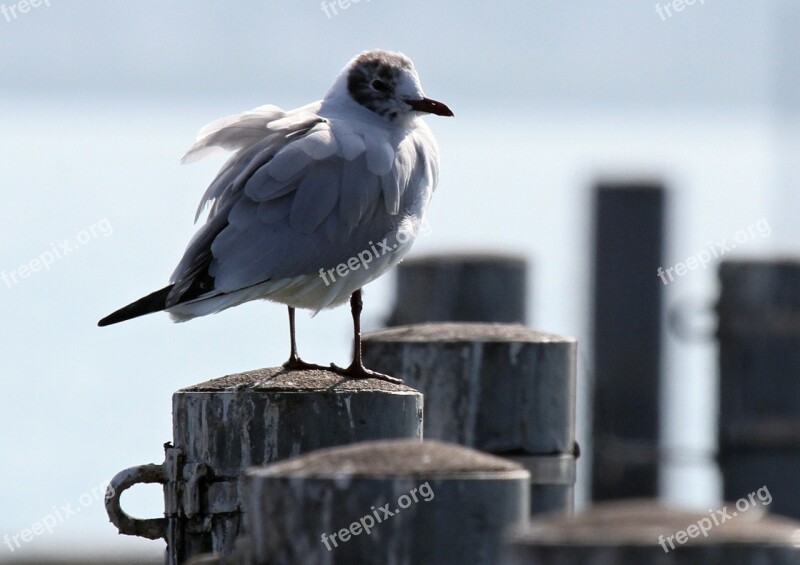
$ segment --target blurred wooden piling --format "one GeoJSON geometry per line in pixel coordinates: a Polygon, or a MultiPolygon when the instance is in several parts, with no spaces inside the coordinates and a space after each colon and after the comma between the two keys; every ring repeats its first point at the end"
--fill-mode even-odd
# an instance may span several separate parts
{"type": "Polygon", "coordinates": [[[528,269],[527,262],[523,257],[507,254],[458,253],[430,255],[405,260],[397,267],[395,307],[386,325],[394,326],[428,322],[454,321],[461,322],[488,322],[525,323],[527,304],[526,298],[528,269]]]}
{"type": "Polygon", "coordinates": [[[459,446],[436,442],[382,441],[329,449],[249,471],[247,485],[248,543],[242,545],[249,555],[238,563],[282,565],[304,565],[313,563],[333,565],[371,565],[380,563],[493,565],[498,564],[505,532],[509,526],[525,524],[528,515],[529,473],[512,462],[459,446]]]}
{"type": "Polygon", "coordinates": [[[733,503],[707,513],[670,509],[647,499],[602,503],[576,516],[560,517],[532,522],[511,533],[507,565],[582,565],[591,564],[614,565],[792,565],[800,562],[800,549],[797,542],[800,523],[786,518],[766,516],[757,508],[736,514],[733,503]],[[718,516],[723,509],[728,516],[718,516]]]}
{"type": "Polygon", "coordinates": [[[527,468],[531,475],[531,512],[568,511],[573,507],[576,457],[575,430],[575,389],[577,344],[574,339],[538,332],[520,325],[464,323],[438,323],[391,328],[366,334],[363,345],[365,364],[373,369],[395,375],[425,394],[425,438],[458,443],[515,460],[527,468]]]}
{"type": "Polygon", "coordinates": [[[174,445],[167,444],[165,464],[134,467],[118,474],[110,483],[115,495],[106,503],[110,518],[123,534],[143,535],[143,522],[151,540],[163,536],[167,542],[167,564],[179,564],[194,555],[211,551],[223,555],[233,550],[235,539],[242,529],[244,503],[242,485],[246,468],[269,463],[318,449],[369,440],[411,438],[422,439],[422,395],[411,388],[374,379],[357,380],[347,379],[328,371],[286,371],[280,367],[230,375],[183,389],[173,394],[173,423],[174,445]],[[165,494],[165,518],[145,522],[129,516],[119,506],[121,493],[137,482],[162,482],[165,494]]]}
{"type": "Polygon", "coordinates": [[[795,471],[800,468],[800,258],[779,260],[735,260],[722,262],[719,269],[721,292],[717,307],[718,323],[720,392],[719,425],[719,462],[723,477],[725,499],[735,499],[766,483],[774,497],[772,511],[800,519],[800,488],[795,471]]]}
{"type": "Polygon", "coordinates": [[[663,263],[663,239],[666,193],[660,184],[649,182],[600,183],[595,192],[594,265],[593,367],[594,371],[592,450],[592,499],[596,501],[630,497],[652,497],[657,495],[659,465],[658,454],[660,418],[660,374],[662,297],[664,284],[657,274],[663,263]]]}

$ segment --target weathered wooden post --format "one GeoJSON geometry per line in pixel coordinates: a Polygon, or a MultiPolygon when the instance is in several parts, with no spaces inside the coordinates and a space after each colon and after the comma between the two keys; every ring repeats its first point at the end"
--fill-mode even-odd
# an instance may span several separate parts
{"type": "Polygon", "coordinates": [[[281,368],[271,368],[226,376],[180,390],[173,395],[173,444],[165,444],[166,456],[163,465],[144,465],[121,471],[111,482],[107,510],[111,520],[123,534],[166,539],[168,564],[178,564],[195,555],[211,551],[223,555],[233,550],[235,539],[242,529],[244,503],[242,485],[246,468],[269,463],[322,448],[369,440],[422,437],[422,395],[409,387],[374,379],[347,379],[329,371],[287,371],[281,368]],[[129,516],[120,508],[120,495],[131,485],[145,482],[159,482],[165,486],[165,518],[141,520],[129,516]]]}
{"type": "Polygon", "coordinates": [[[407,259],[398,266],[396,278],[396,300],[393,312],[388,321],[388,325],[393,326],[427,322],[457,321],[464,322],[525,322],[527,305],[526,295],[528,266],[524,257],[508,254],[461,253],[430,255],[407,259]]]}
{"type": "Polygon", "coordinates": [[[528,522],[529,473],[513,462],[451,444],[397,440],[373,442],[324,450],[248,472],[247,491],[248,539],[249,556],[237,562],[260,565],[371,565],[375,564],[494,565],[498,562],[505,533],[508,527],[528,522]]]}
{"type": "Polygon", "coordinates": [[[531,475],[531,512],[569,511],[573,506],[576,456],[575,431],[576,343],[574,339],[535,331],[520,325],[464,323],[437,323],[392,328],[369,333],[364,338],[364,358],[367,365],[377,370],[395,375],[425,394],[425,438],[458,443],[514,460],[527,468],[531,475]]]}
{"type": "Polygon", "coordinates": [[[747,512],[737,512],[733,503],[705,513],[665,508],[647,499],[601,503],[579,515],[539,520],[517,529],[511,535],[506,565],[705,565],[709,564],[740,565],[789,565],[800,563],[800,523],[786,518],[766,516],[760,509],[751,509],[747,512]]]}
{"type": "Polygon", "coordinates": [[[662,269],[666,191],[658,182],[632,182],[602,183],[596,188],[594,239],[594,303],[593,340],[594,372],[592,450],[592,501],[631,497],[653,497],[658,491],[659,460],[656,456],[660,439],[660,404],[661,310],[663,287],[668,281],[659,279],[658,268],[662,269]]]}
{"type": "Polygon", "coordinates": [[[756,482],[768,484],[774,496],[773,511],[800,519],[800,483],[792,470],[800,469],[800,258],[779,260],[732,260],[722,262],[719,269],[721,291],[718,303],[718,325],[720,392],[719,415],[719,462],[723,477],[724,495],[727,499],[739,498],[756,482]]]}

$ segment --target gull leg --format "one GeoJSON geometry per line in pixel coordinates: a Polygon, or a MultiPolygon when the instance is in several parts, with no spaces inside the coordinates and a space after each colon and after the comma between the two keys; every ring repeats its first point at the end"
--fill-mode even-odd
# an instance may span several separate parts
{"type": "Polygon", "coordinates": [[[380,373],[365,368],[362,361],[361,331],[360,318],[363,305],[360,289],[352,293],[350,301],[354,332],[354,346],[353,359],[349,367],[342,368],[331,363],[331,369],[344,376],[355,378],[375,378],[387,381],[393,383],[401,384],[402,380],[380,373]]]}
{"type": "Polygon", "coordinates": [[[295,325],[295,308],[290,306],[288,307],[290,336],[290,354],[289,359],[281,366],[285,369],[290,370],[327,370],[329,368],[303,361],[299,356],[297,352],[295,325]]]}

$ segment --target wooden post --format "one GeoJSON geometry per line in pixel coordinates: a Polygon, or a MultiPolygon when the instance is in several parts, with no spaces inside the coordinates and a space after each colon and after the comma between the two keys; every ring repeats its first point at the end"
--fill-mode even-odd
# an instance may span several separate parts
{"type": "Polygon", "coordinates": [[[439,323],[400,327],[372,332],[364,337],[364,363],[376,370],[395,375],[425,394],[425,438],[458,443],[512,459],[524,465],[531,472],[531,510],[535,513],[572,510],[574,495],[576,446],[575,441],[575,391],[577,342],[573,339],[540,332],[519,325],[463,323],[439,323]]]}
{"type": "Polygon", "coordinates": [[[107,503],[109,515],[121,533],[165,538],[167,542],[167,564],[179,564],[192,556],[210,551],[223,555],[231,552],[242,525],[244,502],[241,484],[247,467],[269,463],[318,449],[367,440],[422,437],[422,395],[409,387],[374,379],[347,379],[328,371],[286,371],[280,367],[231,375],[179,390],[173,396],[173,423],[174,445],[166,444],[166,460],[162,466],[142,466],[124,471],[116,476],[110,485],[114,494],[107,503]],[[127,516],[118,504],[122,492],[137,482],[160,482],[164,484],[166,520],[143,521],[127,516]],[[152,467],[159,467],[162,471],[154,474],[152,467]]]}
{"type": "Polygon", "coordinates": [[[596,501],[630,497],[654,497],[658,490],[659,462],[657,456],[659,442],[660,410],[661,305],[664,284],[657,275],[663,259],[663,236],[666,194],[664,188],[656,183],[602,183],[596,190],[594,240],[594,307],[593,336],[594,372],[592,450],[592,499],[596,501]]]}
{"type": "Polygon", "coordinates": [[[396,300],[393,312],[388,321],[389,326],[442,321],[524,323],[526,318],[527,264],[523,257],[506,254],[472,254],[471,253],[424,256],[406,260],[397,267],[396,300]]]}
{"type": "Polygon", "coordinates": [[[452,444],[399,440],[372,442],[324,450],[248,472],[247,495],[249,558],[239,563],[286,565],[454,564],[493,565],[498,563],[504,534],[508,526],[525,524],[528,515],[529,473],[515,463],[452,444]]]}
{"type": "Polygon", "coordinates": [[[719,269],[721,292],[718,304],[718,325],[720,392],[719,425],[719,462],[723,477],[724,495],[727,499],[735,499],[752,490],[754,484],[767,484],[774,497],[772,511],[800,519],[800,485],[794,472],[786,472],[800,468],[800,258],[780,260],[739,260],[722,262],[719,269]]]}
{"type": "Polygon", "coordinates": [[[583,565],[587,564],[626,565],[786,564],[800,563],[800,550],[797,543],[800,523],[786,518],[766,516],[758,509],[737,513],[734,503],[719,506],[723,516],[713,510],[705,513],[667,508],[649,500],[604,502],[576,516],[543,519],[517,529],[511,534],[507,565],[583,565]]]}

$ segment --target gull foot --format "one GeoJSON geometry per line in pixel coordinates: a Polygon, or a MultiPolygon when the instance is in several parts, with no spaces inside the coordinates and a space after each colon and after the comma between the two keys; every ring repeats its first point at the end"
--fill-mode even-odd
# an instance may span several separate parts
{"type": "Polygon", "coordinates": [[[331,364],[329,369],[343,376],[351,378],[373,378],[383,380],[395,384],[403,384],[403,380],[393,377],[367,369],[362,365],[357,365],[353,364],[346,368],[340,367],[334,364],[331,364]]]}
{"type": "Polygon", "coordinates": [[[291,371],[320,370],[326,371],[330,368],[324,366],[306,362],[298,357],[291,357],[281,366],[285,369],[291,371]]]}

